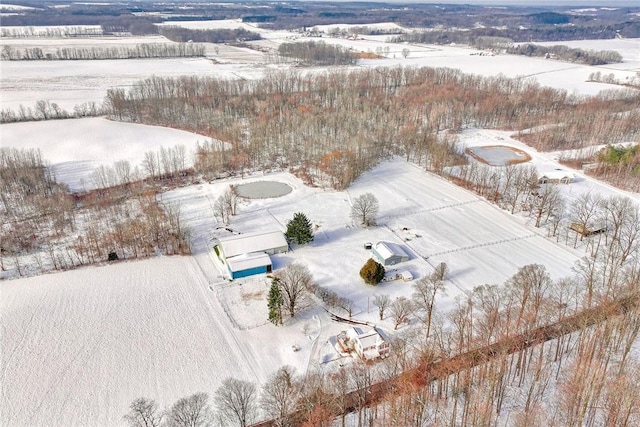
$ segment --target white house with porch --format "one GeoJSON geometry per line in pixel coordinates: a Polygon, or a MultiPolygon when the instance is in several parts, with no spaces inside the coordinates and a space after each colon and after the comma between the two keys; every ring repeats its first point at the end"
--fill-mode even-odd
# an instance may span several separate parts
{"type": "Polygon", "coordinates": [[[374,327],[368,331],[364,332],[360,327],[354,327],[346,331],[346,334],[349,339],[349,342],[355,351],[363,360],[368,361],[380,358],[384,358],[388,356],[390,352],[390,346],[389,339],[381,329],[374,327]]]}

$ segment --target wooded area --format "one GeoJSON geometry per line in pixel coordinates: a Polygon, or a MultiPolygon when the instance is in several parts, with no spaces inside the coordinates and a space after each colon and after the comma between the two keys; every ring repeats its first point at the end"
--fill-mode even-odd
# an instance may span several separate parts
{"type": "Polygon", "coordinates": [[[0,266],[4,271],[10,263],[20,276],[38,274],[51,269],[60,270],[117,259],[147,257],[159,254],[189,254],[191,246],[189,231],[180,221],[180,206],[160,204],[156,196],[160,188],[135,178],[127,162],[98,170],[95,175],[95,180],[104,184],[103,188],[80,195],[72,195],[65,186],[56,182],[47,163],[38,150],[24,150],[0,148],[0,194],[2,198],[3,225],[0,231],[0,266]],[[28,263],[23,262],[25,256],[32,257],[28,263]]]}
{"type": "Polygon", "coordinates": [[[640,111],[635,107],[640,101],[637,91],[629,91],[616,97],[607,96],[581,97],[519,79],[471,76],[452,69],[410,68],[378,68],[353,71],[331,71],[311,77],[295,71],[275,71],[256,81],[234,81],[210,78],[186,77],[171,79],[151,78],[139,83],[129,90],[115,89],[109,91],[104,108],[111,118],[118,120],[175,127],[206,135],[231,144],[231,150],[220,150],[218,146],[200,145],[195,169],[206,176],[219,177],[247,170],[290,169],[312,185],[330,181],[335,188],[344,188],[363,172],[382,159],[397,154],[440,174],[449,166],[465,163],[464,156],[455,142],[455,133],[466,127],[515,129],[519,139],[540,151],[583,148],[604,140],[613,144],[637,139],[640,134],[640,111]]]}

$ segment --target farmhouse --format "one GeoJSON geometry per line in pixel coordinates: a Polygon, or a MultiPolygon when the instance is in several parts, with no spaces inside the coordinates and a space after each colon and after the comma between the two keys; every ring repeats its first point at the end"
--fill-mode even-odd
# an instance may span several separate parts
{"type": "Polygon", "coordinates": [[[372,248],[372,256],[385,266],[394,265],[398,263],[409,261],[409,256],[400,245],[394,243],[381,241],[375,244],[372,248]]]}
{"type": "Polygon", "coordinates": [[[385,333],[382,330],[375,327],[364,333],[360,327],[353,327],[346,332],[350,344],[358,355],[365,361],[386,357],[390,352],[389,340],[385,333]]]}
{"type": "Polygon", "coordinates": [[[538,179],[538,184],[569,184],[574,181],[575,177],[572,173],[566,171],[558,170],[544,172],[538,179]]]}
{"type": "Polygon", "coordinates": [[[271,260],[268,254],[274,254],[286,252],[288,247],[284,234],[279,231],[251,233],[230,236],[217,239],[214,245],[214,249],[218,257],[227,268],[230,274],[232,279],[236,279],[253,275],[271,272],[272,268],[271,260]]]}

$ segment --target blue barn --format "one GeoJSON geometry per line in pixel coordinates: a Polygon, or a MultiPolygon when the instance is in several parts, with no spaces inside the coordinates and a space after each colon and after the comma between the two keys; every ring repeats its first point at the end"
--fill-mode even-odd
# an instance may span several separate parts
{"type": "Polygon", "coordinates": [[[272,264],[269,254],[276,254],[288,251],[288,244],[284,235],[281,231],[272,231],[268,232],[263,232],[231,235],[217,239],[214,248],[218,257],[227,268],[232,280],[253,275],[268,273],[272,271],[272,264]]]}

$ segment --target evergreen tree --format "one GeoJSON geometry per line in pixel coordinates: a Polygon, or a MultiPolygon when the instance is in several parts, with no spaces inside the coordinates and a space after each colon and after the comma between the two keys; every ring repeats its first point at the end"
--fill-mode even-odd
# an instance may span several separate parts
{"type": "Polygon", "coordinates": [[[384,278],[385,274],[385,270],[383,265],[377,262],[374,259],[370,258],[360,270],[360,275],[367,284],[373,285],[377,285],[384,278]]]}
{"type": "Polygon", "coordinates": [[[310,222],[304,213],[299,212],[294,214],[294,218],[287,223],[287,230],[285,234],[288,242],[302,245],[313,241],[312,226],[310,222]]]}
{"type": "Polygon", "coordinates": [[[273,278],[271,286],[269,291],[268,300],[268,305],[269,311],[268,320],[272,322],[276,326],[282,324],[282,311],[283,299],[280,288],[279,279],[273,278]]]}

